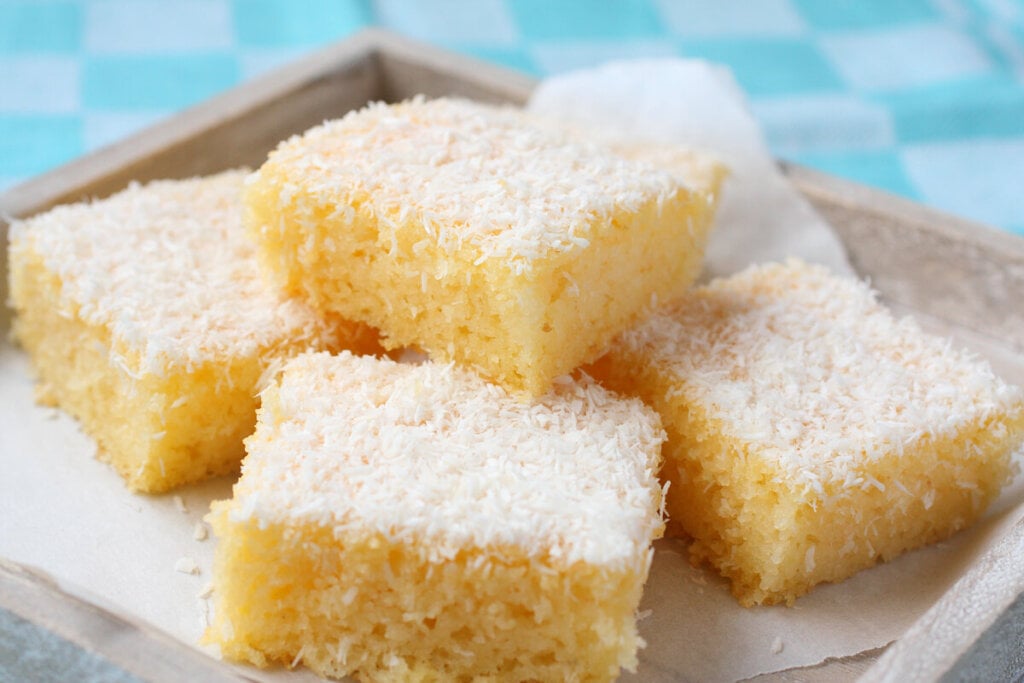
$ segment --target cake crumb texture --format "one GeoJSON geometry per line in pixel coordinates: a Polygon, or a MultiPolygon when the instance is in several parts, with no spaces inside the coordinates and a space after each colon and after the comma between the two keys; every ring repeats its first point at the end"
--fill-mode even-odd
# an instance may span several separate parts
{"type": "Polygon", "coordinates": [[[113,465],[133,490],[157,492],[209,476],[236,471],[244,450],[241,440],[253,430],[258,391],[265,374],[282,360],[303,350],[344,347],[369,352],[379,349],[372,329],[338,319],[320,320],[306,304],[278,293],[263,277],[241,222],[241,191],[246,171],[230,171],[213,177],[132,185],[107,199],[63,206],[12,225],[9,252],[11,297],[15,311],[14,336],[29,354],[38,377],[37,396],[43,404],[57,405],[74,415],[100,446],[100,457],[113,465]]]}
{"type": "Polygon", "coordinates": [[[416,99],[396,105],[374,104],[282,142],[246,185],[247,220],[266,268],[285,289],[316,307],[381,329],[388,347],[417,346],[436,360],[471,366],[509,390],[535,398],[548,390],[554,378],[595,357],[616,334],[644,316],[654,296],[664,301],[681,293],[698,276],[723,174],[715,163],[688,163],[690,185],[678,171],[678,155],[669,155],[676,167],[666,170],[537,123],[521,111],[452,99],[416,99]]]}
{"type": "Polygon", "coordinates": [[[411,365],[347,354],[306,354],[288,362],[279,382],[265,390],[256,430],[246,443],[248,453],[232,499],[215,503],[208,519],[219,540],[214,564],[216,616],[206,636],[227,657],[256,663],[305,664],[324,676],[354,675],[365,681],[432,680],[612,680],[622,667],[633,670],[640,645],[635,615],[652,556],[651,541],[662,533],[661,490],[657,478],[663,434],[657,416],[637,400],[619,398],[587,379],[565,380],[534,404],[525,404],[467,370],[444,364],[411,365]]]}
{"type": "Polygon", "coordinates": [[[820,582],[841,580],[866,567],[950,535],[976,519],[1011,476],[1011,455],[1024,438],[1024,393],[997,378],[987,364],[922,331],[911,318],[895,319],[866,284],[832,275],[824,268],[791,261],[755,267],[698,289],[617,338],[609,353],[590,369],[609,387],[644,399],[660,413],[668,433],[662,477],[670,483],[667,501],[671,531],[691,536],[693,559],[710,563],[732,582],[733,592],[744,605],[791,602],[820,582]]]}

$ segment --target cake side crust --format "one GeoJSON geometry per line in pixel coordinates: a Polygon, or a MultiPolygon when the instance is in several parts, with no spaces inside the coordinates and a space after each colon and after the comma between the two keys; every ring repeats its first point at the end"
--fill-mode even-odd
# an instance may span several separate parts
{"type": "Polygon", "coordinates": [[[229,503],[216,505],[209,519],[219,542],[214,572],[216,579],[214,620],[203,639],[219,645],[223,656],[264,666],[272,662],[293,666],[302,663],[323,676],[340,677],[351,674],[364,681],[503,679],[613,681],[620,669],[635,670],[637,649],[643,645],[636,631],[635,614],[649,566],[650,553],[642,555],[630,569],[609,570],[600,566],[524,556],[518,548],[468,548],[442,563],[426,554],[422,544],[395,541],[378,534],[336,534],[327,527],[232,522],[229,503]]]}

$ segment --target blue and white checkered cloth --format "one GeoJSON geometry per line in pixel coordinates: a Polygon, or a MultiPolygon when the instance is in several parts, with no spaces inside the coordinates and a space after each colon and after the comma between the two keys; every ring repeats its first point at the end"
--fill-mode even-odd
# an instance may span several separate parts
{"type": "Polygon", "coordinates": [[[477,0],[0,0],[0,187],[7,186],[113,140],[323,44],[339,39],[362,27],[376,25],[541,76],[618,58],[676,55],[703,57],[729,65],[747,91],[776,155],[879,187],[942,209],[1024,235],[1024,0],[477,0]]]}

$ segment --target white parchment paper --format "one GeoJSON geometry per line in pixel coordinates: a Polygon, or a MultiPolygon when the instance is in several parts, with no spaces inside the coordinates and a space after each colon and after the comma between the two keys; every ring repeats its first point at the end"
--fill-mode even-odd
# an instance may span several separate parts
{"type": "MultiPolygon", "coordinates": [[[[147,621],[194,646],[208,618],[208,602],[198,597],[208,582],[216,539],[196,540],[193,533],[212,500],[229,496],[231,481],[223,478],[159,497],[130,494],[113,470],[93,458],[95,446],[64,413],[35,406],[29,365],[23,353],[4,342],[0,352],[0,556],[43,569],[113,607],[147,621]],[[196,561],[198,575],[179,573],[174,566],[182,557],[196,561]]],[[[660,541],[642,606],[641,630],[648,643],[636,681],[728,681],[853,654],[883,645],[899,637],[944,594],[1023,513],[1024,486],[1008,488],[982,523],[946,542],[864,572],[841,584],[821,586],[791,607],[741,608],[729,594],[725,583],[711,572],[689,566],[681,542],[660,541]]],[[[837,238],[775,169],[758,130],[729,74],[698,62],[663,61],[624,63],[556,78],[542,84],[531,106],[537,110],[642,133],[642,137],[687,142],[716,154],[733,169],[708,262],[711,274],[730,273],[749,263],[797,255],[845,271],[849,269],[837,238]]],[[[313,680],[307,671],[246,671],[259,680],[313,680]]],[[[1024,364],[1018,356],[1003,354],[996,370],[1024,377],[1024,364]]]]}

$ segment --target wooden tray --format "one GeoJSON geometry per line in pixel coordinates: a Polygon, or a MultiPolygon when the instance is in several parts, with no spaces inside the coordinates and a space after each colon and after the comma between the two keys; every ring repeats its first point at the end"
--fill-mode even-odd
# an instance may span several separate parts
{"type": "MultiPolygon", "coordinates": [[[[373,100],[397,101],[419,93],[435,96],[456,94],[486,101],[525,103],[535,82],[521,74],[451,54],[377,30],[368,30],[295,64],[233,90],[133,136],[20,185],[0,197],[0,217],[24,217],[60,203],[108,195],[134,180],[185,177],[243,165],[258,166],[278,140],[373,100]]],[[[854,266],[898,310],[910,311],[930,325],[983,351],[1007,380],[1024,385],[1024,306],[1024,240],[930,210],[893,196],[797,166],[782,165],[789,178],[838,231],[854,266]]],[[[69,594],[41,573],[0,560],[0,658],[10,658],[18,649],[33,648],[65,672],[102,671],[112,680],[246,680],[235,668],[209,658],[145,624],[135,623],[69,594]]],[[[987,672],[1013,670],[1004,659],[996,661],[986,643],[1019,642],[1024,631],[1024,600],[1019,599],[957,664],[953,672],[984,680],[987,672]]],[[[773,680],[849,680],[875,660],[878,652],[773,676],[773,680]]],[[[6,263],[0,263],[1,286],[6,289],[6,263]]],[[[33,673],[28,669],[17,669],[26,678],[33,673]]],[[[4,238],[8,226],[0,223],[4,238]]]]}

